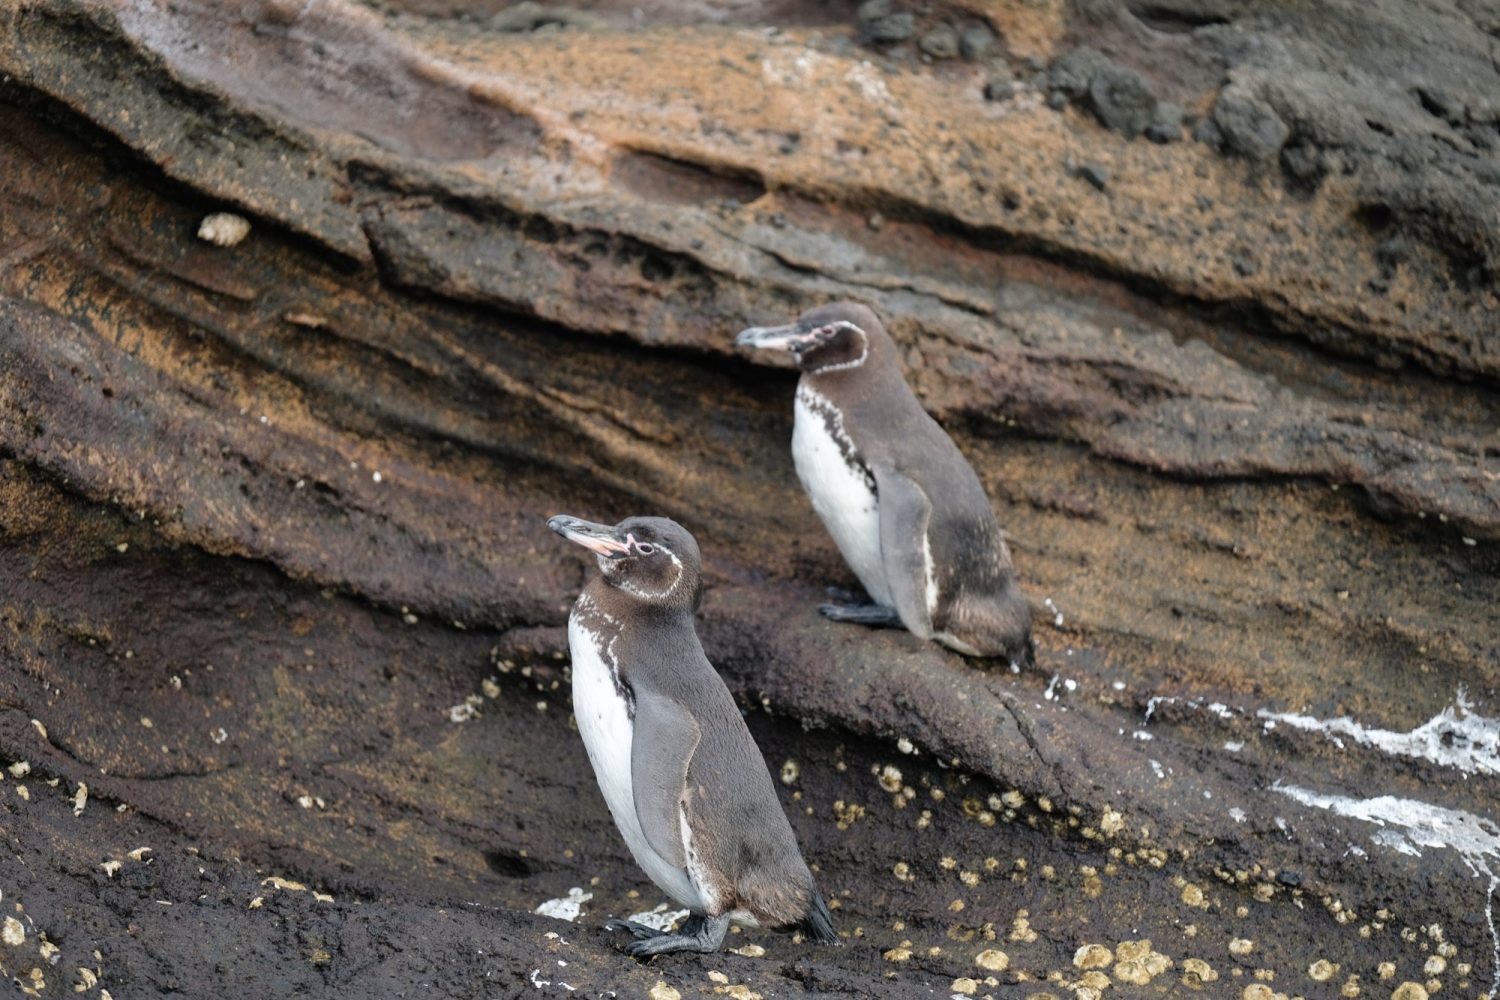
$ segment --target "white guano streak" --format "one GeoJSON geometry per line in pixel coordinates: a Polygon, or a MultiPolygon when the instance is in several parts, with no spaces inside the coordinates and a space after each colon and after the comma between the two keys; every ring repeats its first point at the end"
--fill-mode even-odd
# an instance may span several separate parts
{"type": "Polygon", "coordinates": [[[533,910],[537,914],[572,922],[580,915],[582,905],[593,898],[593,894],[585,892],[579,887],[571,887],[567,896],[545,901],[533,910]]]}
{"type": "Polygon", "coordinates": [[[1455,705],[1448,707],[1426,723],[1408,732],[1366,728],[1347,716],[1326,720],[1294,713],[1275,713],[1262,709],[1257,712],[1258,718],[1306,731],[1319,732],[1342,747],[1341,737],[1391,755],[1422,759],[1441,766],[1456,769],[1466,774],[1500,775],[1500,720],[1475,714],[1464,689],[1459,688],[1455,705]]]}

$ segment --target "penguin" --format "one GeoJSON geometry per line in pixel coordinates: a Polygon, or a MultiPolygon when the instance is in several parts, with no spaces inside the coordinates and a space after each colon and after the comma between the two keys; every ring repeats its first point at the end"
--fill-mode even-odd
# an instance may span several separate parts
{"type": "Polygon", "coordinates": [[[736,343],[753,348],[791,351],[802,373],[796,392],[792,453],[796,472],[815,509],[873,604],[821,604],[822,614],[833,620],[877,626],[901,626],[923,639],[933,639],[965,656],[1008,658],[1014,668],[1034,661],[1029,604],[1019,586],[1008,548],[979,478],[948,435],[923,409],[904,379],[895,345],[874,313],[863,305],[844,302],[811,309],[788,326],[745,329],[736,343]]]}
{"type": "Polygon", "coordinates": [[[634,935],[625,952],[637,958],[678,951],[713,952],[720,948],[731,924],[800,930],[819,943],[838,943],[829,911],[804,860],[765,763],[727,687],[705,655],[695,629],[694,614],[701,599],[700,554],[694,537],[674,520],[632,516],[614,527],[557,515],[547,522],[552,531],[594,553],[601,573],[584,588],[569,617],[574,715],[603,796],[632,856],[654,883],[691,914],[675,934],[627,920],[610,920],[605,927],[634,935]]]}

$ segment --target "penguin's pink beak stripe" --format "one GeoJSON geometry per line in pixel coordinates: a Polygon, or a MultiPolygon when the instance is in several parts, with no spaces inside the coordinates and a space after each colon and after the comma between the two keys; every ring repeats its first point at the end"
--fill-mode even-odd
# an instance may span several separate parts
{"type": "Polygon", "coordinates": [[[564,538],[602,556],[613,557],[627,554],[630,549],[630,539],[620,540],[616,528],[590,522],[564,515],[557,515],[548,520],[549,527],[564,538]]]}

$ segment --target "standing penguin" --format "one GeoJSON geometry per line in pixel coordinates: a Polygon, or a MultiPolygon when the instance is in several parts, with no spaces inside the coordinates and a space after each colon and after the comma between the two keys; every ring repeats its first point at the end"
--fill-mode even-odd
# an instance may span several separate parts
{"type": "Polygon", "coordinates": [[[821,605],[822,614],[834,620],[876,625],[899,625],[969,656],[1009,658],[1014,665],[1033,661],[1029,604],[1018,586],[1009,551],[988,499],[974,471],[942,428],[924,411],[903,378],[894,343],[871,310],[855,303],[838,303],[809,310],[790,326],[746,329],[737,336],[739,345],[792,351],[802,374],[797,390],[792,448],[795,468],[811,502],[874,605],[821,605]]]}
{"type": "Polygon", "coordinates": [[[547,522],[555,533],[594,552],[602,575],[588,583],[569,618],[574,714],[604,798],[635,860],[658,887],[692,914],[677,933],[663,932],[632,921],[610,920],[608,930],[626,929],[636,937],[625,950],[635,958],[676,951],[712,952],[720,948],[730,924],[800,929],[822,943],[837,943],[828,909],[801,854],[762,757],[728,689],[706,657],[694,628],[694,613],[701,597],[700,554],[692,535],[665,517],[632,517],[612,527],[558,515],[547,522]]]}

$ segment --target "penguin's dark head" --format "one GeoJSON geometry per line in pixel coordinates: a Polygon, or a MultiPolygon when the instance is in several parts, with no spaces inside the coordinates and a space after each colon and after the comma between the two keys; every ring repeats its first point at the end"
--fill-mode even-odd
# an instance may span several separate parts
{"type": "Polygon", "coordinates": [[[701,556],[695,539],[685,528],[670,519],[658,517],[630,517],[614,526],[603,525],[564,515],[549,518],[548,526],[561,536],[592,551],[607,584],[645,604],[695,610],[701,597],[701,556]]]}
{"type": "Polygon", "coordinates": [[[792,352],[800,369],[811,374],[827,374],[856,371],[873,365],[892,352],[891,342],[880,321],[870,309],[857,303],[842,302],[818,307],[803,313],[795,323],[779,327],[756,327],[742,331],[737,337],[737,344],[762,349],[788,350],[792,352]]]}

